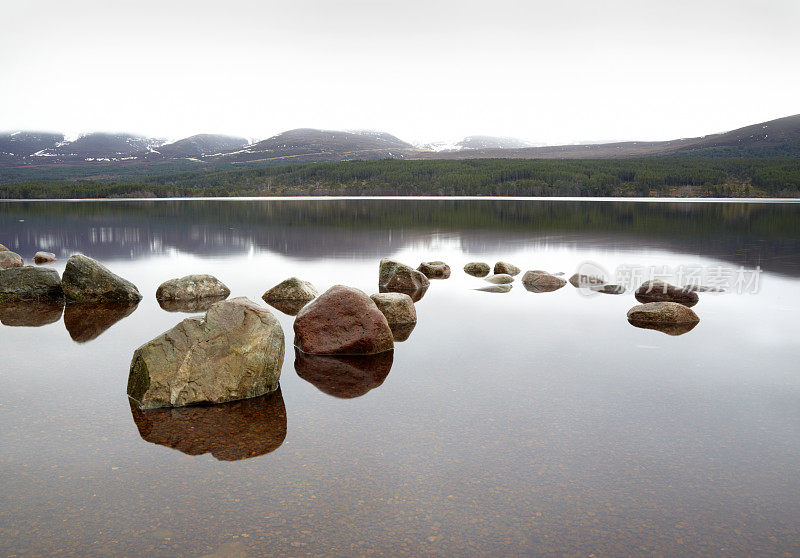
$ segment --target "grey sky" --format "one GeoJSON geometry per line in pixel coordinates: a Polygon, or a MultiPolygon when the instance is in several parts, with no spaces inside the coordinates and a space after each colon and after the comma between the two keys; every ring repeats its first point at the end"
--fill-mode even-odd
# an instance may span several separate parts
{"type": "Polygon", "coordinates": [[[409,141],[455,139],[472,134],[508,135],[547,143],[612,139],[667,139],[719,131],[800,112],[800,3],[796,0],[669,0],[468,1],[300,0],[265,1],[39,0],[35,2],[2,0],[0,7],[0,129],[46,129],[73,133],[92,130],[127,131],[175,138],[200,132],[229,133],[261,138],[295,127],[383,129],[409,141]]]}

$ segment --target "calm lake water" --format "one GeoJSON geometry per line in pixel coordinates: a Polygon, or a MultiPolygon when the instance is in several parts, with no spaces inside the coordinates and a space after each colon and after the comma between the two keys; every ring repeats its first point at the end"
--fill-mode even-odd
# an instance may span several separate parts
{"type": "Polygon", "coordinates": [[[0,242],[30,260],[37,249],[56,252],[59,272],[72,252],[86,253],[137,285],[145,298],[136,308],[0,308],[0,555],[300,556],[385,555],[800,555],[800,232],[800,204],[361,199],[0,203],[0,242]],[[453,277],[433,283],[417,306],[419,325],[387,357],[325,368],[294,357],[292,317],[275,310],[288,340],[279,394],[228,405],[141,413],[131,408],[125,392],[132,351],[190,314],[161,310],[153,295],[162,281],[192,273],[214,273],[237,295],[259,300],[265,290],[292,275],[311,281],[320,291],[340,283],[377,293],[378,260],[389,256],[412,265],[437,258],[451,264],[453,277]],[[472,260],[512,262],[522,268],[572,274],[586,261],[631,282],[648,273],[694,274],[705,282],[729,281],[728,293],[703,293],[695,310],[702,320],[693,330],[678,336],[630,326],[625,314],[636,302],[632,294],[588,296],[570,285],[552,293],[528,293],[518,280],[506,295],[476,291],[489,283],[463,274],[462,265],[472,260]]]}

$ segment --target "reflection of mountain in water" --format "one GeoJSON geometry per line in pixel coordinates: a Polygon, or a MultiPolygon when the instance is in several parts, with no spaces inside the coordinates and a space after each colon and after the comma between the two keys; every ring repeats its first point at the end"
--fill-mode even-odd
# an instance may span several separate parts
{"type": "Polygon", "coordinates": [[[287,430],[287,419],[285,405],[279,388],[273,393],[258,397],[222,404],[146,410],[139,410],[134,401],[130,400],[132,416],[141,436],[145,441],[173,448],[189,455],[201,455],[210,452],[217,460],[228,461],[240,460],[270,453],[280,447],[285,438],[287,430]]]}
{"type": "Polygon", "coordinates": [[[297,374],[326,394],[341,398],[353,398],[361,396],[381,385],[390,372],[393,360],[393,351],[387,351],[373,355],[343,356],[310,355],[295,349],[295,369],[297,374]]]}
{"type": "Polygon", "coordinates": [[[327,200],[167,201],[0,203],[0,237],[7,246],[25,255],[44,248],[62,257],[77,250],[107,260],[163,253],[174,249],[202,256],[243,253],[254,247],[296,258],[337,257],[356,254],[366,258],[381,257],[430,238],[431,232],[454,239],[467,254],[504,250],[510,245],[535,248],[565,244],[612,249],[629,247],[663,249],[722,259],[737,265],[760,266],[766,270],[800,277],[800,205],[744,203],[668,203],[478,200],[327,200]]]}

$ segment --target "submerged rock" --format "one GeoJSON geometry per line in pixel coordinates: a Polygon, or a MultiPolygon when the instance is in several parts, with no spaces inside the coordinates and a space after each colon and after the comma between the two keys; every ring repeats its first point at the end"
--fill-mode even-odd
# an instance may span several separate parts
{"type": "Polygon", "coordinates": [[[115,324],[133,313],[138,306],[138,302],[118,302],[116,303],[90,303],[67,306],[64,312],[64,325],[73,340],[78,343],[85,343],[96,339],[115,324]]]}
{"type": "Polygon", "coordinates": [[[485,281],[495,284],[506,284],[513,283],[514,279],[511,275],[505,274],[495,274],[485,278],[485,281]]]}
{"type": "Polygon", "coordinates": [[[312,300],[318,296],[318,292],[314,286],[309,282],[301,280],[295,277],[287,279],[265,292],[262,298],[265,302],[270,303],[277,301],[298,301],[306,303],[312,300]]]}
{"type": "Polygon", "coordinates": [[[166,281],[159,286],[156,293],[156,299],[160,301],[195,301],[206,298],[224,299],[230,295],[230,291],[227,286],[213,276],[205,274],[195,274],[166,281]]]}
{"type": "Polygon", "coordinates": [[[481,262],[470,262],[465,265],[463,269],[468,274],[475,277],[484,277],[489,274],[491,269],[489,265],[485,263],[481,262]]]}
{"type": "Polygon", "coordinates": [[[227,295],[223,296],[208,297],[191,300],[168,300],[164,299],[158,300],[159,306],[164,310],[170,312],[193,313],[198,313],[207,311],[212,305],[226,299],[227,295]]]}
{"type": "Polygon", "coordinates": [[[34,263],[38,265],[55,262],[56,260],[56,255],[53,253],[39,251],[35,253],[34,258],[34,263]]]}
{"type": "Polygon", "coordinates": [[[636,299],[640,302],[646,303],[651,302],[674,302],[682,304],[689,307],[696,305],[699,300],[697,293],[689,289],[677,287],[663,281],[656,280],[644,282],[636,291],[635,294],[636,299]]]}
{"type": "Polygon", "coordinates": [[[386,318],[390,326],[393,324],[413,324],[417,322],[417,316],[415,307],[411,297],[403,293],[381,293],[374,294],[370,297],[386,318]]]}
{"type": "Polygon", "coordinates": [[[694,324],[699,323],[699,318],[694,311],[682,304],[675,302],[652,302],[638,305],[630,309],[627,314],[628,319],[633,325],[694,324]]]}
{"type": "Polygon", "coordinates": [[[475,289],[474,290],[483,292],[496,293],[507,293],[511,290],[513,285],[509,284],[500,284],[496,285],[487,286],[475,289]]]}
{"type": "Polygon", "coordinates": [[[450,277],[451,273],[451,269],[446,263],[439,261],[433,261],[429,262],[424,262],[419,265],[417,269],[427,277],[430,279],[446,279],[450,277]]]}
{"type": "Polygon", "coordinates": [[[38,268],[27,266],[0,270],[0,301],[41,300],[63,300],[64,296],[62,289],[60,276],[54,269],[38,268]]]}
{"type": "Polygon", "coordinates": [[[13,327],[39,327],[53,323],[58,322],[61,318],[64,306],[63,300],[26,300],[20,301],[0,302],[0,323],[6,326],[13,327]]]}
{"type": "Polygon", "coordinates": [[[259,396],[277,389],[284,356],[284,336],[280,324],[270,311],[243,297],[215,303],[202,318],[187,318],[173,328],[137,349],[132,358],[127,394],[139,403],[141,409],[202,403],[219,403],[259,396]]]}
{"type": "Polygon", "coordinates": [[[514,265],[506,262],[498,261],[495,265],[493,271],[495,275],[504,274],[514,276],[518,275],[521,271],[521,269],[514,265]]]}
{"type": "Polygon", "coordinates": [[[22,267],[24,264],[22,257],[18,254],[14,252],[8,251],[0,251],[0,269],[7,269],[17,267],[22,267]]]}
{"type": "Polygon", "coordinates": [[[294,322],[295,344],[303,352],[313,354],[373,354],[393,349],[393,337],[386,318],[372,299],[360,290],[336,284],[299,312],[294,322]]]}
{"type": "Polygon", "coordinates": [[[429,279],[422,273],[406,265],[390,259],[381,259],[379,266],[379,287],[389,292],[414,292],[427,290],[430,284],[429,279]]]}
{"type": "Polygon", "coordinates": [[[308,355],[296,349],[295,368],[297,375],[312,384],[321,391],[329,395],[340,398],[353,398],[361,396],[382,384],[390,372],[393,360],[393,350],[373,355],[330,356],[326,355],[308,355]]]}
{"type": "Polygon", "coordinates": [[[209,453],[220,461],[234,461],[264,455],[279,448],[285,439],[287,430],[287,419],[285,405],[279,388],[272,393],[257,397],[214,405],[197,405],[175,408],[141,410],[133,399],[130,400],[131,413],[140,435],[147,442],[172,448],[192,456],[209,453]]]}
{"type": "Polygon", "coordinates": [[[541,293],[552,292],[561,288],[566,285],[566,281],[560,277],[555,276],[543,271],[535,270],[527,271],[523,276],[522,281],[524,288],[530,292],[541,293]]]}
{"type": "Polygon", "coordinates": [[[68,304],[69,303],[104,302],[139,302],[142,297],[135,285],[111,272],[101,264],[93,259],[83,255],[73,255],[69,259],[62,277],[62,287],[68,304]]]}

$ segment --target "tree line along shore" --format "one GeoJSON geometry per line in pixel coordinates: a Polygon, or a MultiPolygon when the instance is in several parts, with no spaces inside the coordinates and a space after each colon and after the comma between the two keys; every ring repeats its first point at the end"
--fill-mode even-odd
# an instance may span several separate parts
{"type": "Polygon", "coordinates": [[[27,174],[38,178],[27,181],[25,172],[17,172],[11,182],[0,184],[0,199],[274,196],[303,195],[334,196],[340,195],[361,196],[380,195],[403,196],[597,196],[624,197],[800,197],[800,158],[721,159],[707,158],[649,158],[642,159],[542,160],[516,159],[432,160],[400,160],[352,161],[222,169],[210,169],[154,175],[147,167],[91,167],[94,176],[75,177],[74,169],[57,168],[27,174]]]}

